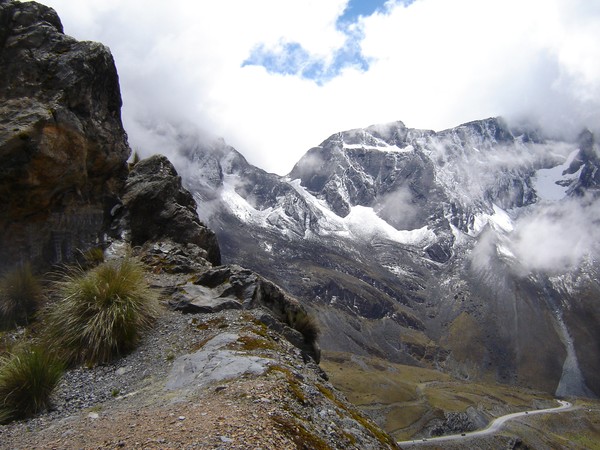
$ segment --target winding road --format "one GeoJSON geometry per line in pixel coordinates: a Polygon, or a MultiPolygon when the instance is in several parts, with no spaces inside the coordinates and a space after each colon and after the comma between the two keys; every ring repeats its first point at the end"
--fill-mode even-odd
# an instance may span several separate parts
{"type": "Polygon", "coordinates": [[[570,410],[574,408],[570,402],[560,400],[556,400],[561,404],[558,407],[543,409],[519,412],[501,416],[495,419],[485,428],[481,430],[458,434],[404,441],[399,441],[398,444],[403,447],[416,446],[422,444],[436,443],[446,441],[452,441],[488,435],[496,433],[501,429],[506,422],[519,417],[540,414],[545,414],[556,413],[570,410]]]}

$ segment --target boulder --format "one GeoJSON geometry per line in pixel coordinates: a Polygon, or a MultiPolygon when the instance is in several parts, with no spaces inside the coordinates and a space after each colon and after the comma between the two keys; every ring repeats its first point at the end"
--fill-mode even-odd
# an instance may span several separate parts
{"type": "Polygon", "coordinates": [[[207,255],[207,251],[194,244],[189,243],[185,244],[177,243],[170,240],[148,242],[141,247],[140,256],[144,263],[151,267],[154,273],[169,273],[173,274],[184,273],[195,273],[204,270],[212,265],[206,259],[207,255]]]}
{"type": "Polygon", "coordinates": [[[181,356],[175,360],[166,382],[165,390],[169,391],[182,390],[196,390],[207,385],[239,378],[245,375],[257,376],[264,374],[273,360],[252,355],[246,355],[227,348],[236,342],[241,336],[235,333],[222,333],[212,338],[194,353],[181,356]]]}
{"type": "Polygon", "coordinates": [[[41,265],[69,260],[77,249],[85,249],[96,243],[127,173],[126,162],[130,152],[120,115],[121,101],[117,71],[109,49],[98,43],[80,42],[64,34],[61,22],[54,10],[34,2],[21,3],[9,0],[0,2],[0,136],[0,197],[3,201],[0,217],[0,266],[8,266],[27,260],[41,265]]]}

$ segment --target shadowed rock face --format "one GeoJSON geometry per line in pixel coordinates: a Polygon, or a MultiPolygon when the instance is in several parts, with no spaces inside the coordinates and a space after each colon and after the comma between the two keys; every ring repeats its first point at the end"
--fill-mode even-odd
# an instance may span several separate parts
{"type": "Polygon", "coordinates": [[[0,217],[0,265],[7,266],[27,260],[40,264],[60,262],[69,258],[77,248],[86,249],[95,242],[126,175],[126,163],[130,150],[120,117],[121,99],[117,72],[109,48],[97,43],[79,42],[64,34],[60,20],[54,10],[33,2],[0,1],[0,129],[0,197],[4,201],[0,217]]]}

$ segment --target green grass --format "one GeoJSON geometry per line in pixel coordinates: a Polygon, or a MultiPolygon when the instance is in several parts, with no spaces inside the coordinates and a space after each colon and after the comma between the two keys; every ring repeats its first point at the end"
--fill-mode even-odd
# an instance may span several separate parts
{"type": "Polygon", "coordinates": [[[309,402],[303,390],[299,381],[294,375],[291,370],[285,367],[277,365],[271,365],[266,373],[281,373],[286,378],[288,386],[290,391],[294,396],[297,401],[302,405],[305,405],[309,402]]]}
{"type": "Polygon", "coordinates": [[[4,274],[0,279],[0,328],[9,328],[14,326],[27,324],[42,302],[44,297],[41,285],[39,281],[33,274],[30,266],[27,264],[14,269],[4,274]]]}
{"type": "Polygon", "coordinates": [[[87,272],[79,272],[69,275],[57,285],[57,292],[61,298],[47,314],[47,333],[45,337],[48,345],[59,347],[68,363],[84,363],[91,365],[105,363],[132,350],[136,345],[142,331],[150,328],[158,313],[158,298],[145,281],[142,266],[135,259],[127,258],[121,261],[112,261],[106,262],[87,272]]]}
{"type": "Polygon", "coordinates": [[[346,411],[356,422],[360,424],[366,429],[379,441],[382,446],[381,448],[397,448],[395,441],[388,433],[368,419],[364,415],[353,409],[349,409],[339,400],[337,398],[333,392],[322,384],[317,383],[316,386],[320,392],[340,409],[346,411]]]}
{"type": "Polygon", "coordinates": [[[270,339],[265,339],[261,337],[255,335],[251,336],[247,335],[241,335],[238,339],[236,344],[232,348],[241,347],[244,351],[265,350],[275,350],[277,347],[274,341],[270,339]]]}
{"type": "Polygon", "coordinates": [[[0,423],[6,423],[12,420],[26,418],[47,408],[50,402],[50,395],[58,383],[64,371],[64,365],[54,354],[38,347],[23,349],[7,357],[0,357],[0,423]]]}
{"type": "Polygon", "coordinates": [[[344,394],[354,404],[385,419],[384,429],[399,440],[409,439],[416,434],[425,423],[435,417],[443,417],[445,412],[462,412],[471,406],[491,412],[490,416],[502,414],[507,412],[531,409],[535,401],[552,403],[551,395],[506,385],[487,383],[471,383],[455,379],[449,375],[434,370],[397,364],[372,357],[364,357],[338,352],[326,352],[320,366],[328,373],[331,383],[344,394]]]}
{"type": "Polygon", "coordinates": [[[297,449],[310,450],[331,450],[331,446],[319,436],[311,432],[303,425],[298,421],[293,419],[280,416],[272,416],[274,427],[279,429],[284,434],[288,436],[294,443],[297,449]]]}

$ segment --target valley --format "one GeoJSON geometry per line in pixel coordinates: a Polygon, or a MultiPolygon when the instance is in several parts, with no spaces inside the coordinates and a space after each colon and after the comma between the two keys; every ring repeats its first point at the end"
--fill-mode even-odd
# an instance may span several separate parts
{"type": "Polygon", "coordinates": [[[596,449],[600,438],[600,401],[594,400],[576,399],[573,405],[564,401],[558,402],[547,393],[483,382],[469,382],[453,378],[437,371],[395,364],[378,358],[364,357],[344,353],[324,352],[321,365],[330,376],[333,383],[354,403],[375,420],[398,441],[402,448],[465,448],[465,446],[491,449],[499,446],[526,442],[532,448],[596,449]],[[562,412],[554,416],[536,415],[550,407],[550,413],[562,412]],[[521,416],[520,422],[509,420],[521,416]],[[447,440],[441,436],[453,436],[447,440]]]}

